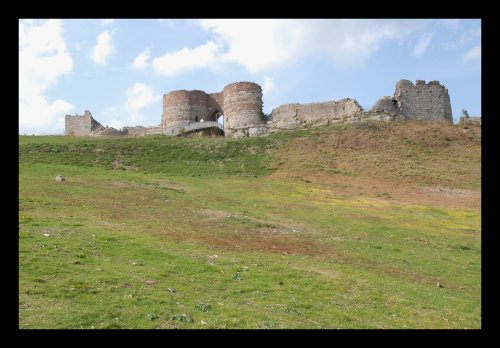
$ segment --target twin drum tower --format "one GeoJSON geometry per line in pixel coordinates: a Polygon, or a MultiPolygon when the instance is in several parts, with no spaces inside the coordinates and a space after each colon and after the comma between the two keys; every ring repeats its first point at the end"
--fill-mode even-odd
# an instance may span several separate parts
{"type": "Polygon", "coordinates": [[[191,91],[183,90],[173,91],[163,96],[163,109],[161,125],[163,129],[181,127],[189,123],[193,123],[202,121],[217,121],[221,115],[224,119],[224,128],[225,134],[230,136],[237,131],[257,126],[262,123],[262,89],[258,84],[250,82],[237,82],[225,86],[222,92],[214,93],[205,93],[204,91],[196,90],[191,91]]]}

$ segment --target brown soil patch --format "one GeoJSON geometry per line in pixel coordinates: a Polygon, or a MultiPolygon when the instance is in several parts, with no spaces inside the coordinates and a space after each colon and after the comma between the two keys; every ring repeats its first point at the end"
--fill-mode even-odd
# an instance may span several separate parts
{"type": "Polygon", "coordinates": [[[362,125],[351,125],[343,129],[332,129],[310,137],[303,137],[295,139],[278,153],[276,160],[278,170],[268,177],[283,180],[300,180],[330,191],[334,194],[358,197],[365,197],[390,200],[422,205],[430,205],[445,208],[480,209],[481,155],[481,128],[472,126],[466,134],[461,127],[429,122],[399,122],[391,123],[378,122],[362,125]]]}
{"type": "Polygon", "coordinates": [[[309,240],[297,234],[281,233],[279,229],[259,228],[252,228],[242,225],[229,224],[223,220],[211,219],[213,220],[193,221],[188,225],[181,229],[175,230],[170,229],[161,231],[163,235],[174,240],[179,241],[202,244],[210,248],[227,250],[268,252],[286,255],[303,255],[336,257],[341,258],[341,252],[331,243],[327,244],[309,240]]]}

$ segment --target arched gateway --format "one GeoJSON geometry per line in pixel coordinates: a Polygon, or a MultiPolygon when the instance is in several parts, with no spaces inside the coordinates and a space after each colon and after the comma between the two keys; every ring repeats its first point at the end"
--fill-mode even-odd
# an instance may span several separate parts
{"type": "Polygon", "coordinates": [[[208,129],[210,124],[204,122],[218,122],[219,117],[223,115],[223,129],[226,134],[232,134],[242,129],[258,125],[261,121],[262,107],[262,90],[259,85],[251,82],[239,82],[227,85],[222,92],[208,94],[203,91],[195,90],[191,91],[183,90],[173,91],[163,96],[162,130],[164,134],[174,133],[176,129],[186,128],[185,130],[195,127],[204,128],[198,123],[204,123],[208,129]]]}

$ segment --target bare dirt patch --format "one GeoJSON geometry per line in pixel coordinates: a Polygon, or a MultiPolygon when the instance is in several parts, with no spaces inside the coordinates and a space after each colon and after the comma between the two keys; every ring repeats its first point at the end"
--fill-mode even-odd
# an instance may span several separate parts
{"type": "Polygon", "coordinates": [[[334,194],[356,197],[364,197],[449,208],[480,209],[481,155],[481,127],[471,127],[466,134],[461,127],[429,122],[402,122],[388,123],[378,122],[361,127],[353,125],[318,134],[314,136],[297,138],[278,153],[275,161],[278,169],[269,178],[289,181],[298,180],[330,191],[334,194]]]}

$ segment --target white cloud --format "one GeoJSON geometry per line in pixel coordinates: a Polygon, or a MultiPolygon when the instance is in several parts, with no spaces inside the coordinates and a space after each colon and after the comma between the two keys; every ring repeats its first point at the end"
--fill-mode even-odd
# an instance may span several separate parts
{"type": "Polygon", "coordinates": [[[62,22],[58,20],[37,21],[33,20],[19,20],[19,133],[30,133],[41,134],[62,132],[64,128],[64,115],[74,109],[73,105],[64,100],[58,99],[51,102],[44,94],[51,86],[55,85],[60,77],[71,72],[73,67],[73,61],[66,49],[66,44],[62,36],[62,22]]]}
{"type": "Polygon", "coordinates": [[[131,65],[131,68],[138,70],[143,70],[147,65],[150,58],[150,50],[151,49],[147,48],[137,56],[134,60],[131,65]]]}
{"type": "Polygon", "coordinates": [[[324,55],[330,58],[337,66],[342,67],[359,64],[378,50],[385,41],[394,40],[401,42],[407,38],[414,32],[421,30],[430,20],[330,20],[318,19],[312,20],[276,19],[204,19],[197,22],[212,37],[204,44],[191,49],[187,47],[175,52],[170,52],[153,60],[153,66],[156,72],[167,76],[186,71],[202,68],[215,68],[221,64],[235,63],[243,66],[251,73],[266,71],[292,64],[302,57],[312,55],[324,55]]]}
{"type": "Polygon", "coordinates": [[[142,120],[143,116],[140,112],[141,109],[150,105],[160,100],[162,95],[155,95],[153,88],[142,83],[135,83],[133,86],[126,90],[125,94],[127,98],[125,105],[125,110],[128,114],[130,122],[137,122],[142,120]]]}
{"type": "Polygon", "coordinates": [[[101,22],[102,25],[104,26],[112,24],[115,20],[116,19],[102,19],[101,22]]]}
{"type": "Polygon", "coordinates": [[[91,59],[97,64],[101,65],[105,65],[108,58],[110,57],[114,50],[112,43],[112,35],[108,30],[101,32],[98,36],[96,45],[93,49],[91,53],[91,59]]]}
{"type": "Polygon", "coordinates": [[[176,52],[168,53],[153,60],[153,66],[156,72],[163,75],[167,75],[167,76],[186,71],[199,68],[208,67],[215,63],[218,48],[217,44],[212,41],[209,41],[203,45],[190,49],[186,47],[176,52]]]}
{"type": "Polygon", "coordinates": [[[265,95],[269,93],[273,90],[275,86],[273,78],[266,76],[264,79],[263,86],[262,84],[263,94],[265,95]]]}
{"type": "Polygon", "coordinates": [[[475,46],[469,50],[464,54],[463,59],[465,61],[467,61],[475,59],[480,59],[481,57],[481,46],[480,44],[475,46]]]}
{"type": "Polygon", "coordinates": [[[326,20],[322,19],[310,20],[275,19],[220,19],[212,20],[206,19],[200,21],[201,27],[216,37],[211,40],[216,42],[219,49],[217,59],[242,65],[252,73],[263,71],[293,63],[300,57],[315,54],[322,54],[328,56],[337,66],[346,66],[358,64],[377,51],[385,40],[402,40],[423,26],[428,20],[326,20]],[[222,52],[223,47],[228,49],[222,52]]]}
{"type": "Polygon", "coordinates": [[[424,34],[423,34],[418,42],[414,48],[413,53],[416,57],[421,57],[427,48],[431,41],[433,35],[430,33],[426,33],[424,34]]]}

